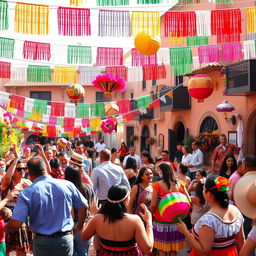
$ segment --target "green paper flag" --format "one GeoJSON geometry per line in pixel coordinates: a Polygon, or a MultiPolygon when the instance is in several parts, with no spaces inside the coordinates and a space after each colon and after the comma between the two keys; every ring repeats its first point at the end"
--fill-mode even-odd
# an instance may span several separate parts
{"type": "Polygon", "coordinates": [[[208,45],[208,37],[206,36],[199,36],[189,37],[189,35],[186,39],[186,42],[187,46],[193,46],[208,45]]]}
{"type": "Polygon", "coordinates": [[[104,116],[106,115],[105,110],[105,108],[104,103],[92,103],[90,104],[91,110],[91,116],[104,116]]]}
{"type": "Polygon", "coordinates": [[[97,5],[100,6],[110,6],[125,5],[129,5],[129,0],[97,0],[97,5]]]}
{"type": "Polygon", "coordinates": [[[148,96],[143,96],[136,99],[138,108],[139,109],[147,108],[152,102],[151,97],[150,95],[146,95],[148,96]]]}
{"type": "Polygon", "coordinates": [[[39,100],[35,99],[34,102],[33,112],[39,114],[47,114],[47,101],[41,100],[39,100]]]}
{"type": "Polygon", "coordinates": [[[89,104],[85,103],[78,103],[77,107],[76,105],[77,113],[77,117],[87,117],[91,116],[89,114],[89,104]]]}
{"type": "Polygon", "coordinates": [[[178,48],[170,48],[170,63],[172,67],[172,71],[174,75],[178,76],[187,74],[192,72],[192,51],[191,47],[180,47],[178,48]]]}
{"type": "Polygon", "coordinates": [[[68,61],[67,59],[68,64],[91,64],[92,60],[91,51],[91,47],[87,46],[79,46],[69,45],[68,48],[68,57],[67,55],[68,61]]]}
{"type": "Polygon", "coordinates": [[[137,4],[158,4],[162,3],[162,0],[137,0],[137,4]]]}
{"type": "Polygon", "coordinates": [[[29,65],[27,71],[27,81],[30,82],[50,82],[51,80],[51,73],[50,66],[45,66],[33,65],[29,65]]]}
{"type": "Polygon", "coordinates": [[[57,117],[57,125],[61,125],[62,126],[64,122],[64,117],[57,117]]]}
{"type": "Polygon", "coordinates": [[[30,112],[26,112],[25,110],[24,114],[24,118],[29,119],[30,119],[31,113],[30,112]]]}
{"type": "Polygon", "coordinates": [[[7,30],[9,28],[8,17],[8,3],[5,1],[0,1],[0,30],[7,30]]]}
{"type": "Polygon", "coordinates": [[[0,57],[9,58],[13,58],[14,56],[14,47],[15,41],[16,40],[7,38],[1,37],[0,38],[0,57]]]}

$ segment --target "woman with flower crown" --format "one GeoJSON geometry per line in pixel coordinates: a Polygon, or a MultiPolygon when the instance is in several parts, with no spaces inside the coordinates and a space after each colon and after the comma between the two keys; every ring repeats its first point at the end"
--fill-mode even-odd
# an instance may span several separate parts
{"type": "Polygon", "coordinates": [[[153,244],[152,217],[150,212],[144,204],[141,205],[143,212],[140,212],[140,216],[133,214],[128,214],[126,208],[130,199],[130,192],[127,186],[122,184],[111,186],[108,192],[108,197],[106,202],[100,210],[97,206],[97,202],[93,202],[90,209],[92,218],[88,222],[81,234],[82,240],[89,240],[92,236],[97,235],[97,240],[99,240],[99,246],[97,249],[97,256],[142,256],[143,254],[150,254],[153,248],[153,244]],[[146,225],[143,224],[141,217],[146,225]]]}
{"type": "Polygon", "coordinates": [[[183,233],[190,244],[192,250],[190,255],[195,256],[209,255],[210,256],[234,256],[238,255],[237,247],[240,250],[244,243],[243,220],[242,214],[240,212],[234,205],[229,205],[228,192],[228,179],[220,176],[216,178],[211,177],[206,180],[203,193],[205,200],[210,204],[210,210],[198,220],[193,228],[193,237],[187,229],[185,224],[181,221],[177,224],[180,232],[183,233]]]}

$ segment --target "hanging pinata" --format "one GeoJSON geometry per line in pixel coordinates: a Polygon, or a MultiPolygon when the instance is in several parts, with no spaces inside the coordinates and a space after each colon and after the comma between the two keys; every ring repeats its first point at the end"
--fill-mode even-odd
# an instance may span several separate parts
{"type": "Polygon", "coordinates": [[[77,105],[77,103],[83,96],[84,98],[84,89],[82,85],[78,84],[72,84],[68,86],[67,90],[67,94],[70,100],[71,100],[75,102],[75,105],[77,105]]]}
{"type": "Polygon", "coordinates": [[[105,133],[109,133],[109,134],[113,132],[115,128],[115,123],[110,119],[107,120],[102,122],[101,127],[102,131],[105,133]]]}
{"type": "Polygon", "coordinates": [[[102,75],[98,75],[94,81],[92,82],[95,88],[97,88],[102,91],[104,92],[104,97],[108,99],[110,99],[112,96],[112,92],[116,90],[119,91],[123,92],[126,88],[126,85],[124,79],[120,78],[116,78],[109,74],[106,74],[102,75]]]}

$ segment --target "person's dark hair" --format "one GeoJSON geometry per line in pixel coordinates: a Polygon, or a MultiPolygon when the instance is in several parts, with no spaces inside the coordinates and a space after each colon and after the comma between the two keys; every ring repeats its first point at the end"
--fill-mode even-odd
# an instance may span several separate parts
{"type": "Polygon", "coordinates": [[[66,157],[67,156],[66,152],[62,151],[58,153],[57,157],[66,157]]]}
{"type": "Polygon", "coordinates": [[[152,157],[148,151],[142,151],[141,155],[147,158],[149,163],[152,163],[153,165],[154,162],[152,157]]]}
{"type": "Polygon", "coordinates": [[[179,164],[179,168],[180,168],[182,173],[185,175],[186,174],[188,170],[187,166],[183,165],[184,164],[179,164]]]}
{"type": "Polygon", "coordinates": [[[220,191],[216,188],[212,188],[216,185],[215,182],[216,177],[209,177],[206,181],[205,185],[205,189],[211,193],[214,197],[215,201],[223,208],[228,208],[229,204],[229,200],[228,193],[225,191],[220,191]]]}
{"type": "Polygon", "coordinates": [[[242,160],[239,160],[237,163],[237,170],[242,164],[242,160]]]}
{"type": "Polygon", "coordinates": [[[93,158],[94,153],[93,149],[87,148],[87,152],[90,158],[93,158]]]}
{"type": "Polygon", "coordinates": [[[178,142],[177,144],[176,142],[176,147],[179,145],[183,146],[183,143],[182,142],[178,142]]]}
{"type": "MultiPolygon", "coordinates": [[[[15,160],[14,158],[7,166],[6,164],[6,170],[8,170],[8,168],[12,165],[15,160]]],[[[22,158],[21,158],[17,161],[16,165],[21,164],[19,163],[24,163],[22,158]]],[[[3,161],[4,161],[4,159],[0,159],[3,161]]]]}
{"type": "Polygon", "coordinates": [[[125,167],[125,169],[133,169],[136,173],[137,171],[137,162],[135,157],[130,157],[130,155],[127,159],[125,167]]]}
{"type": "Polygon", "coordinates": [[[111,150],[111,154],[115,153],[116,151],[117,153],[117,149],[116,148],[112,148],[111,150]]]}
{"type": "Polygon", "coordinates": [[[169,190],[171,186],[171,182],[175,182],[173,183],[177,184],[177,181],[174,175],[171,165],[168,163],[162,162],[164,163],[159,164],[158,168],[161,169],[163,176],[163,180],[167,185],[167,186],[169,190]]]}
{"type": "Polygon", "coordinates": [[[36,177],[41,175],[46,171],[46,167],[43,159],[39,156],[35,156],[31,158],[30,158],[28,162],[27,161],[27,166],[29,173],[30,173],[36,177]]]}
{"type": "Polygon", "coordinates": [[[125,141],[121,142],[121,148],[123,144],[124,147],[125,148],[128,150],[128,147],[127,147],[125,142],[123,142],[125,141]]]}
{"type": "Polygon", "coordinates": [[[200,182],[198,182],[195,189],[195,193],[196,195],[199,199],[201,205],[204,205],[205,203],[205,199],[203,195],[204,184],[203,184],[200,182]]]}
{"type": "Polygon", "coordinates": [[[198,141],[193,141],[192,144],[197,145],[199,147],[200,146],[200,142],[198,141]]]}
{"type": "Polygon", "coordinates": [[[225,174],[228,168],[226,162],[228,158],[232,158],[234,163],[233,164],[231,167],[231,174],[233,174],[237,169],[237,162],[233,154],[227,154],[224,159],[221,166],[219,174],[221,175],[219,176],[223,176],[227,175],[225,174]]]}
{"type": "Polygon", "coordinates": [[[169,151],[167,150],[163,150],[162,153],[165,153],[169,155],[169,151]]]}
{"type": "Polygon", "coordinates": [[[221,136],[219,137],[225,137],[227,136],[223,133],[219,135],[221,136]]]}
{"type": "Polygon", "coordinates": [[[245,156],[243,160],[246,167],[251,168],[256,168],[256,157],[254,155],[250,155],[249,154],[245,155],[245,156]]]}
{"type": "Polygon", "coordinates": [[[125,202],[124,203],[126,197],[129,192],[129,190],[127,186],[123,184],[117,184],[119,185],[114,185],[109,189],[108,194],[107,196],[109,200],[114,201],[118,201],[124,199],[123,201],[117,203],[113,203],[107,200],[101,208],[99,212],[99,213],[104,215],[104,221],[106,221],[106,220],[110,223],[112,223],[118,220],[122,219],[127,211],[126,207],[125,202]]]}
{"type": "Polygon", "coordinates": [[[138,175],[135,182],[134,181],[134,185],[137,185],[143,182],[142,177],[144,174],[146,170],[150,170],[153,171],[149,168],[145,167],[141,167],[139,171],[138,175]]]}
{"type": "Polygon", "coordinates": [[[58,168],[60,165],[61,164],[59,159],[58,158],[54,158],[52,159],[51,159],[49,163],[51,168],[58,168]]]}
{"type": "Polygon", "coordinates": [[[206,177],[207,175],[206,171],[204,170],[197,170],[199,171],[196,171],[200,173],[202,177],[206,177]]]}
{"type": "Polygon", "coordinates": [[[82,181],[80,171],[78,167],[73,165],[71,166],[66,167],[65,172],[65,180],[67,180],[73,183],[76,187],[87,200],[88,200],[87,195],[88,195],[87,191],[87,187],[85,185],[82,181]]]}

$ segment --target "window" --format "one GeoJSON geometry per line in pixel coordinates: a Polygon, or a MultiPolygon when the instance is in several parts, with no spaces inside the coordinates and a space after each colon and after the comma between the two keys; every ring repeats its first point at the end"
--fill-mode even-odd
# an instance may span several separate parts
{"type": "Polygon", "coordinates": [[[104,97],[104,95],[103,97],[104,92],[96,92],[96,102],[103,102],[107,101],[104,97]]]}
{"type": "Polygon", "coordinates": [[[156,80],[152,80],[152,86],[155,86],[156,84],[156,80]]]}
{"type": "Polygon", "coordinates": [[[154,136],[157,136],[157,124],[154,124],[154,136]]]}
{"type": "Polygon", "coordinates": [[[207,116],[202,122],[200,128],[200,133],[211,132],[215,131],[213,130],[218,130],[218,126],[217,123],[214,118],[210,117],[212,116],[207,116]]]}
{"type": "MultiPolygon", "coordinates": [[[[166,103],[162,101],[160,101],[160,111],[168,110],[173,109],[173,99],[169,97],[165,97],[166,101],[166,103]]],[[[170,91],[174,89],[170,87],[165,86],[167,87],[162,88],[159,93],[160,93],[160,97],[166,94],[170,91]]]]}
{"type": "Polygon", "coordinates": [[[30,98],[44,100],[48,101],[48,104],[50,104],[51,98],[51,92],[49,91],[30,91],[30,98]]]}

